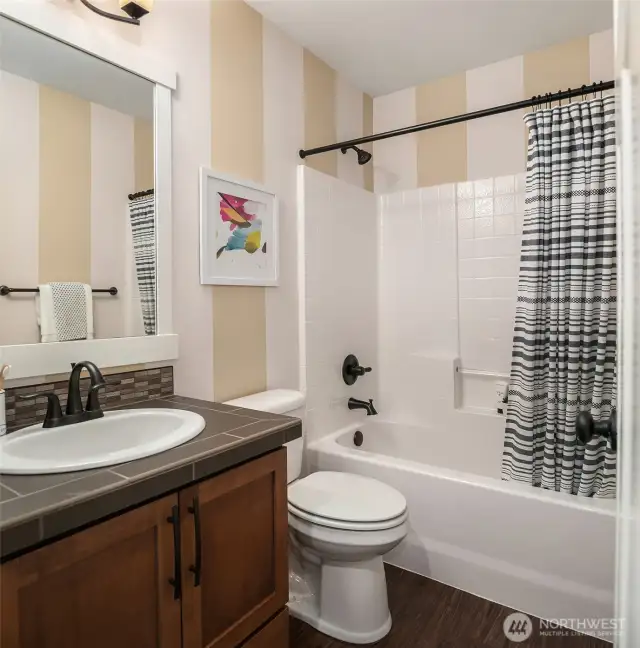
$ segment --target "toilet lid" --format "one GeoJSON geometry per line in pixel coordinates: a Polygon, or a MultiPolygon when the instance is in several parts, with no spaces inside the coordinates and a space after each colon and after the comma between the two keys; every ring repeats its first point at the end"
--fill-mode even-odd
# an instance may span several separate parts
{"type": "Polygon", "coordinates": [[[288,502],[296,508],[321,518],[354,522],[379,522],[399,517],[406,511],[407,506],[405,497],[395,489],[375,479],[349,473],[328,471],[321,471],[312,474],[290,485],[288,491],[288,502]]]}

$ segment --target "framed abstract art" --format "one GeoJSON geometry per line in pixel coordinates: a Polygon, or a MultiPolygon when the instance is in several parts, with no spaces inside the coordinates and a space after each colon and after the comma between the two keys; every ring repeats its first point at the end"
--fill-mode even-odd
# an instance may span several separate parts
{"type": "Polygon", "coordinates": [[[201,284],[267,286],[278,285],[278,203],[276,195],[260,185],[221,174],[206,168],[200,169],[200,266],[201,284]]]}

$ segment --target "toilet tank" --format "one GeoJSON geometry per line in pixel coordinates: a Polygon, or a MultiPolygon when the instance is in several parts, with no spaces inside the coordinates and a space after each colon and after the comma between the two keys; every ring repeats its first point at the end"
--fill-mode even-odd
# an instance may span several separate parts
{"type": "MultiPolygon", "coordinates": [[[[303,418],[305,399],[304,394],[298,391],[283,389],[274,389],[228,401],[224,404],[238,407],[242,407],[270,413],[283,414],[303,418]]],[[[287,480],[289,484],[300,476],[302,467],[303,445],[303,437],[285,444],[287,455],[287,480]]]]}

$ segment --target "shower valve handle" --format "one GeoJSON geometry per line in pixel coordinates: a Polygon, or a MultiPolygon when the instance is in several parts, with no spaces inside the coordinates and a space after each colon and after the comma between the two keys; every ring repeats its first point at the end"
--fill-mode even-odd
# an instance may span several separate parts
{"type": "Polygon", "coordinates": [[[359,377],[363,376],[367,373],[372,371],[372,367],[365,367],[361,366],[356,356],[350,353],[344,360],[342,368],[342,374],[344,382],[348,385],[353,385],[359,377]]]}

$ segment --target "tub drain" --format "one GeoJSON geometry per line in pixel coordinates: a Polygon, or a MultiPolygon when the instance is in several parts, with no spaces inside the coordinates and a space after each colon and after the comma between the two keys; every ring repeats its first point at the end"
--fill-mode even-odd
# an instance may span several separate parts
{"type": "Polygon", "coordinates": [[[364,437],[362,432],[358,430],[354,434],[353,441],[355,446],[360,447],[363,443],[364,437]]]}

